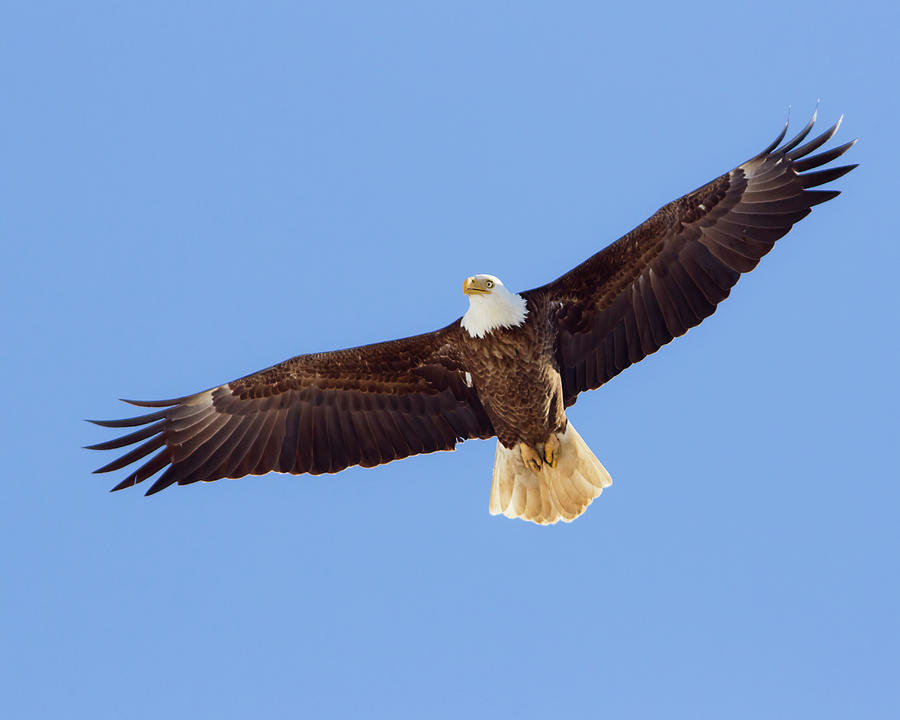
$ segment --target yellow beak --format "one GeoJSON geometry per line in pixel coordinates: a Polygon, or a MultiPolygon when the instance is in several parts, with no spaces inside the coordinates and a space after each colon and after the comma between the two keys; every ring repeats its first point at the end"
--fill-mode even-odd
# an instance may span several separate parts
{"type": "Polygon", "coordinates": [[[468,295],[487,294],[489,291],[479,286],[478,281],[473,277],[468,277],[463,284],[463,290],[464,294],[468,295]]]}

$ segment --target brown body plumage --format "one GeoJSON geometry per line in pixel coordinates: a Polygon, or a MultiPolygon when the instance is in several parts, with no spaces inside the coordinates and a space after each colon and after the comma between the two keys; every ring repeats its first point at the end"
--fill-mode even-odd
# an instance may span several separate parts
{"type": "Polygon", "coordinates": [[[472,333],[459,320],[436,332],[337,352],[302,355],[268,369],[198,394],[165,401],[133,403],[159,410],[132,419],[96,422],[107,427],[141,427],[132,433],[91,447],[98,450],[138,446],[97,472],[116,470],[151,456],[113,489],[139,484],[161,470],[148,495],[171,485],[270,472],[328,474],[356,464],[368,467],[414,454],[452,449],[461,439],[499,437],[490,510],[545,523],[577,516],[610,480],[604,470],[567,422],[564,411],[583,390],[594,389],[708,317],[736,284],[810,208],[840,193],[810,189],[839,178],[855,165],[815,170],[844,154],[852,142],[815,155],[810,155],[833,136],[838,124],[802,146],[816,116],[797,137],[779,147],[785,132],[762,153],[693,192],[668,204],[637,228],[558,279],[540,288],[514,295],[528,311],[521,321],[472,333]],[[528,459],[552,465],[543,476],[528,476],[528,459]],[[561,442],[558,471],[549,455],[561,442]]]}
{"type": "Polygon", "coordinates": [[[551,432],[564,429],[566,423],[561,380],[556,360],[556,333],[550,319],[551,309],[548,303],[535,303],[529,307],[526,321],[519,327],[503,328],[493,331],[490,342],[460,332],[459,345],[463,365],[471,375],[472,382],[499,441],[510,449],[522,441],[533,446],[546,441],[551,432]]]}

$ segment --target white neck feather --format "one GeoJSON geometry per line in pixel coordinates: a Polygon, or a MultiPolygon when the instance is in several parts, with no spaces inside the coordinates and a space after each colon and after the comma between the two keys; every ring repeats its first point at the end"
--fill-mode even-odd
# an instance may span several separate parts
{"type": "Polygon", "coordinates": [[[461,325],[468,333],[472,337],[482,338],[487,334],[498,328],[516,327],[523,324],[528,314],[525,300],[521,295],[512,293],[503,286],[498,283],[488,295],[469,295],[470,305],[461,321],[461,325]]]}

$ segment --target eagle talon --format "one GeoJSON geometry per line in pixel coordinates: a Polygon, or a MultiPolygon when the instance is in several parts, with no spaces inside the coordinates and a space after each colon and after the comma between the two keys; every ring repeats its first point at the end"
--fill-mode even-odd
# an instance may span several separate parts
{"type": "Polygon", "coordinates": [[[560,452],[560,442],[556,434],[552,433],[547,440],[544,447],[544,458],[547,464],[552,468],[556,468],[559,458],[560,452]]]}
{"type": "Polygon", "coordinates": [[[542,462],[539,452],[525,443],[521,443],[519,444],[522,460],[526,467],[532,471],[537,472],[541,470],[542,462]]]}

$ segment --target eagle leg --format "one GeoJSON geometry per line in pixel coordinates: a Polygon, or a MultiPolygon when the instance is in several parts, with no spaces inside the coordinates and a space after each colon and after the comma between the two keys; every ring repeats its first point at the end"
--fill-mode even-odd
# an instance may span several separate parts
{"type": "Polygon", "coordinates": [[[556,434],[557,433],[551,433],[544,445],[544,458],[547,464],[552,468],[556,467],[559,459],[560,451],[560,441],[556,434]]]}
{"type": "Polygon", "coordinates": [[[535,472],[540,471],[542,464],[541,454],[534,448],[523,442],[518,445],[519,446],[523,462],[527,468],[535,472]]]}

